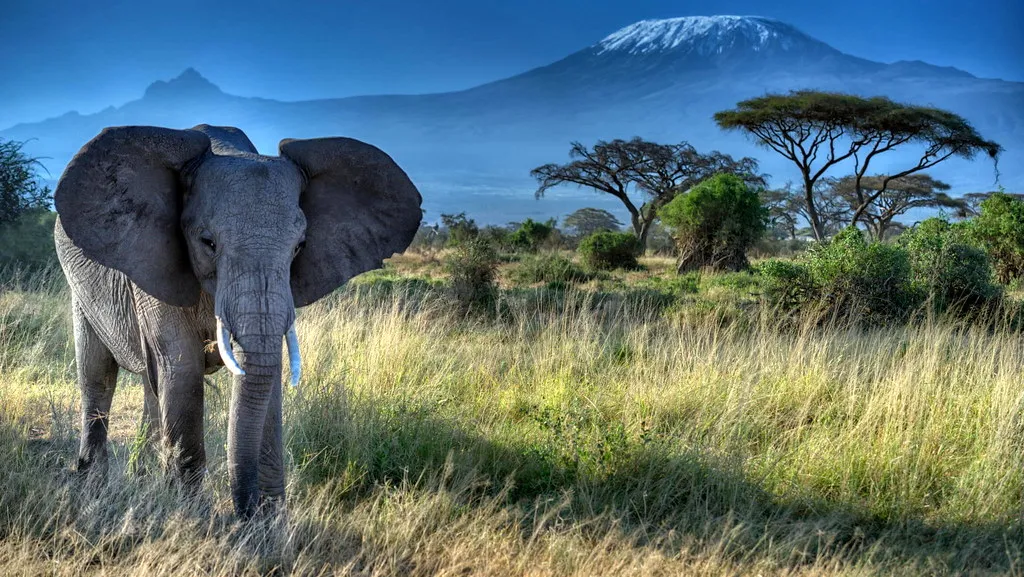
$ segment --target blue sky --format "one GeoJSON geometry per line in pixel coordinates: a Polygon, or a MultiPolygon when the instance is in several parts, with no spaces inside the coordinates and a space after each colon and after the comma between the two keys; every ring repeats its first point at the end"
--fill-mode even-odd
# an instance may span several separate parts
{"type": "Polygon", "coordinates": [[[644,0],[519,0],[514,2],[375,0],[306,3],[256,0],[152,2],[141,1],[8,0],[0,20],[0,36],[4,57],[0,61],[0,128],[22,121],[35,121],[73,110],[88,113],[137,98],[151,81],[172,78],[191,65],[229,93],[292,100],[379,93],[415,93],[455,90],[506,77],[559,59],[636,20],[690,15],[753,14],[781,19],[845,52],[878,61],[918,60],[961,68],[980,76],[1024,81],[1024,0],[861,0],[857,2],[792,1],[788,2],[644,0]]]}

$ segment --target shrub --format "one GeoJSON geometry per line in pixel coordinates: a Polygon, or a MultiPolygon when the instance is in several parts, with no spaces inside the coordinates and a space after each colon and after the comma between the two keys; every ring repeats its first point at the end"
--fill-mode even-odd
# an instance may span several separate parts
{"type": "Polygon", "coordinates": [[[568,284],[587,281],[592,277],[570,260],[560,255],[554,253],[525,257],[520,261],[518,266],[510,274],[513,281],[524,284],[543,283],[553,283],[568,284]]]}
{"type": "Polygon", "coordinates": [[[998,191],[981,203],[979,215],[972,221],[969,229],[971,237],[982,246],[987,252],[999,282],[1006,284],[1024,275],[1024,200],[998,191]]]}
{"type": "Polygon", "coordinates": [[[923,293],[929,295],[937,310],[945,310],[952,305],[962,310],[977,308],[999,297],[1001,293],[1000,287],[993,283],[993,271],[986,251],[971,243],[966,226],[952,224],[941,218],[929,218],[900,236],[899,242],[909,253],[914,284],[923,293]]]}
{"type": "Polygon", "coordinates": [[[25,211],[14,221],[0,225],[0,268],[11,267],[35,270],[44,269],[57,264],[57,260],[53,235],[56,213],[40,208],[25,211]]]}
{"type": "Polygon", "coordinates": [[[598,232],[587,237],[581,241],[578,251],[585,265],[593,270],[613,270],[618,268],[633,269],[640,268],[636,258],[637,239],[631,233],[609,232],[598,232]]]}
{"type": "Polygon", "coordinates": [[[6,224],[14,221],[28,211],[35,209],[46,209],[51,205],[52,191],[47,187],[40,184],[37,168],[42,166],[37,158],[30,157],[22,151],[25,142],[0,139],[0,224],[6,224]]]}
{"type": "Polygon", "coordinates": [[[489,243],[479,240],[471,240],[462,244],[446,258],[445,265],[446,272],[450,275],[452,294],[456,302],[466,310],[486,310],[494,304],[497,293],[495,279],[498,260],[496,251],[489,243]]]}
{"type": "Polygon", "coordinates": [[[441,214],[441,220],[443,225],[447,231],[448,235],[448,246],[459,246],[476,238],[479,234],[479,229],[474,220],[467,218],[465,211],[457,214],[441,214]]]}
{"type": "Polygon", "coordinates": [[[907,251],[898,246],[881,242],[868,243],[860,230],[850,227],[841,232],[829,242],[816,246],[809,251],[808,266],[820,298],[828,309],[844,315],[848,314],[869,321],[905,319],[919,302],[919,297],[912,285],[910,260],[907,251]]]}
{"type": "Polygon", "coordinates": [[[770,302],[786,311],[796,310],[817,298],[818,290],[811,275],[809,267],[804,263],[787,260],[773,259],[764,262],[757,266],[756,272],[763,277],[761,285],[764,297],[770,302]]]}
{"type": "Polygon", "coordinates": [[[539,223],[528,218],[513,232],[509,235],[507,241],[510,247],[514,250],[530,252],[536,252],[544,241],[550,237],[554,229],[554,221],[551,220],[546,223],[539,223]]]}
{"type": "Polygon", "coordinates": [[[504,249],[510,247],[509,239],[511,232],[507,227],[495,225],[487,225],[480,229],[477,238],[488,243],[492,246],[498,249],[504,249]]]}
{"type": "Polygon", "coordinates": [[[719,174],[699,184],[686,193],[678,196],[659,210],[658,215],[663,223],[673,229],[680,256],[678,273],[703,269],[739,271],[748,267],[747,252],[762,235],[766,226],[767,212],[762,206],[757,192],[734,174],[719,174]]]}
{"type": "Polygon", "coordinates": [[[867,243],[861,231],[851,227],[841,232],[828,242],[812,247],[803,259],[796,261],[771,260],[761,264],[757,269],[762,277],[763,294],[768,301],[786,310],[802,309],[810,304],[836,316],[851,318],[871,324],[906,319],[921,301],[921,294],[913,284],[911,261],[907,250],[900,246],[879,242],[867,243]]]}

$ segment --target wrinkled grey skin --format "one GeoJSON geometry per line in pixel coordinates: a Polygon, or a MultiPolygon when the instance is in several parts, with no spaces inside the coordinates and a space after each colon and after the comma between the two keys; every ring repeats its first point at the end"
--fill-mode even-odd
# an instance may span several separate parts
{"type": "Polygon", "coordinates": [[[228,453],[231,487],[236,513],[250,517],[263,503],[279,501],[285,489],[282,438],[282,338],[295,320],[295,307],[310,304],[360,272],[381,266],[381,260],[406,249],[420,221],[420,195],[403,171],[384,153],[370,145],[344,138],[281,141],[279,157],[261,156],[239,129],[201,125],[189,130],[142,127],[110,127],[84,146],[63,174],[55,193],[57,253],[71,289],[78,380],[82,395],[82,430],[78,469],[106,469],[108,416],[119,367],[142,376],[145,386],[145,423],[174,452],[170,469],[188,485],[197,485],[205,472],[203,376],[223,366],[216,347],[215,314],[234,338],[232,349],[245,374],[234,376],[230,406],[228,453]]]}

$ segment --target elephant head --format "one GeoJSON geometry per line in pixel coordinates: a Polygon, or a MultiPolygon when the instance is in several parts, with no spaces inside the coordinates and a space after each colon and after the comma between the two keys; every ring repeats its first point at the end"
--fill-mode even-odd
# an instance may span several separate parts
{"type": "Polygon", "coordinates": [[[310,304],[361,272],[380,267],[383,259],[407,248],[421,220],[421,197],[409,178],[387,154],[368,144],[345,137],[281,141],[278,157],[260,156],[241,130],[200,125],[189,131],[140,126],[107,128],[83,147],[68,166],[55,191],[55,204],[66,234],[87,258],[122,272],[144,292],[171,306],[184,307],[196,304],[201,290],[213,296],[220,355],[235,375],[230,411],[229,454],[232,489],[236,512],[251,514],[259,500],[260,453],[269,399],[281,382],[282,340],[295,321],[295,308],[310,304]]]}

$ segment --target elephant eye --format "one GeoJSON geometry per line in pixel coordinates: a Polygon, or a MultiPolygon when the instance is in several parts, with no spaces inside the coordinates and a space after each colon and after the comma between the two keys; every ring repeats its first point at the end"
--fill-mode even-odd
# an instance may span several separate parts
{"type": "Polygon", "coordinates": [[[215,243],[212,238],[205,236],[201,236],[200,241],[207,247],[208,247],[211,252],[215,252],[217,247],[215,243]]]}

